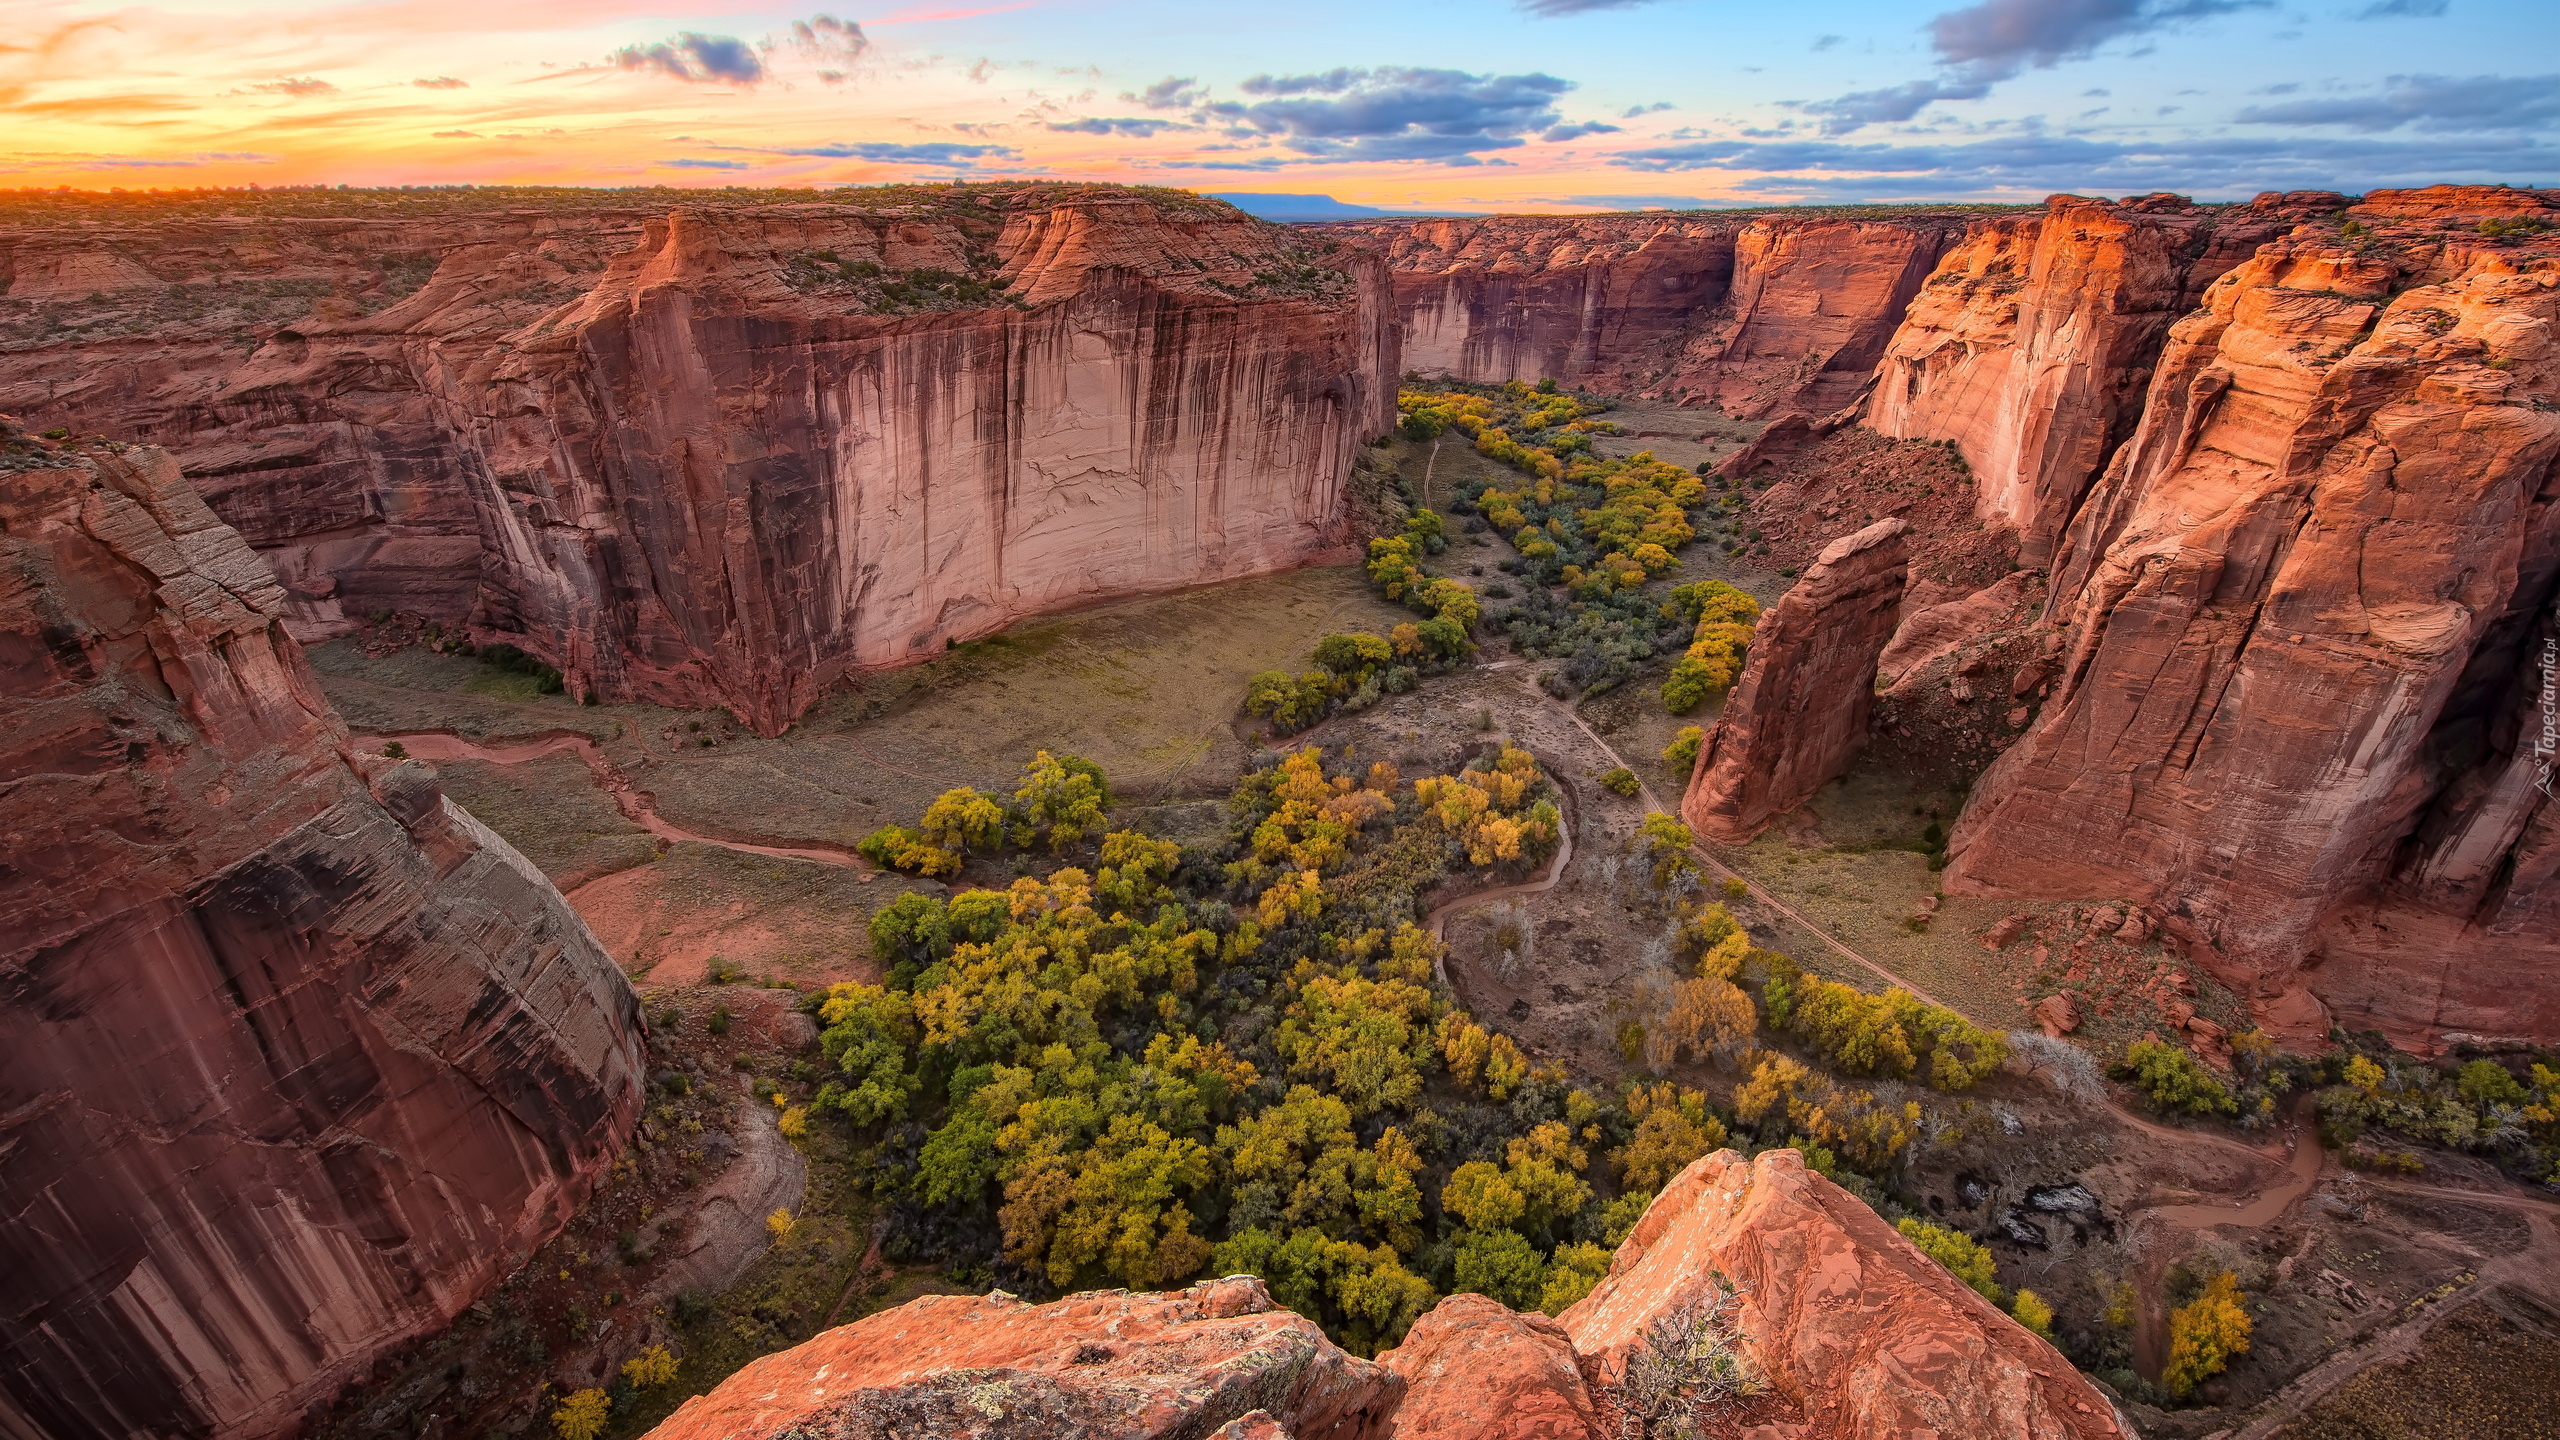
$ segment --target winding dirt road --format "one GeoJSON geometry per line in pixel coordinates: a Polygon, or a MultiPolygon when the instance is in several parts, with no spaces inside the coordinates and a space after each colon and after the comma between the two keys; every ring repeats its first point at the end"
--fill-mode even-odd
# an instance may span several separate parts
{"type": "Polygon", "coordinates": [[[468,760],[503,765],[519,764],[561,753],[574,753],[584,762],[593,780],[626,819],[667,840],[699,842],[742,853],[848,867],[864,872],[865,881],[878,872],[870,863],[851,851],[822,846],[776,847],[731,840],[682,828],[658,815],[650,795],[634,787],[628,777],[608,760],[591,736],[574,732],[556,732],[509,743],[483,744],[445,731],[360,734],[359,740],[378,746],[398,742],[409,756],[430,761],[468,760]]]}

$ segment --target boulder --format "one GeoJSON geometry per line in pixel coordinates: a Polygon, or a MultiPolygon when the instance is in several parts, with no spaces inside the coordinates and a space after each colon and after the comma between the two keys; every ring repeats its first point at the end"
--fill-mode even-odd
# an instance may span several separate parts
{"type": "Polygon", "coordinates": [[[2082,1022],[2082,1015],[2076,1002],[2069,994],[2058,993],[2044,997],[2033,1009],[2033,1018],[2048,1037],[2059,1038],[2076,1030],[2082,1022]]]}
{"type": "Polygon", "coordinates": [[[1394,1440],[1601,1440],[1600,1409],[1586,1386],[1573,1345],[1563,1325],[1541,1314],[1516,1312],[1479,1294],[1450,1295],[1414,1325],[1401,1345],[1380,1355],[1379,1364],[1404,1378],[1408,1387],[1389,1431],[1394,1440]]]}
{"type": "Polygon", "coordinates": [[[1007,1296],[928,1296],[834,1329],[788,1350],[756,1360],[649,1431],[650,1440],[773,1440],[816,1433],[856,1440],[1181,1440],[1214,1434],[1233,1440],[1381,1440],[1407,1382],[1397,1371],[1342,1352],[1310,1321],[1276,1306],[1260,1280],[1236,1276],[1165,1293],[1089,1292],[1039,1306],[1007,1296]]]}
{"type": "Polygon", "coordinates": [[[1737,1291],[1739,1343],[1774,1393],[1799,1412],[1791,1427],[1773,1431],[1796,1440],[1885,1440],[1889,1437],[2035,1436],[2042,1440],[2084,1440],[2124,1436],[2110,1403],[2060,1355],[1916,1249],[1864,1204],[1805,1168],[1797,1151],[1776,1149],[1751,1160],[1724,1150],[1696,1161],[1659,1193],[1594,1292],[1558,1317],[1576,1347],[1606,1382],[1617,1383],[1648,1346],[1653,1327],[1729,1283],[1737,1291]]]}

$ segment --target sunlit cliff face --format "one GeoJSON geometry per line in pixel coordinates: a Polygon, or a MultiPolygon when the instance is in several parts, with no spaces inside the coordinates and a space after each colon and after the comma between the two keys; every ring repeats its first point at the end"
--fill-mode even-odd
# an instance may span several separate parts
{"type": "Polygon", "coordinates": [[[0,53],[0,187],[520,183],[813,186],[954,178],[1055,177],[1311,195],[1396,209],[1570,211],[1957,198],[2035,202],[2054,190],[2241,197],[2266,189],[2371,187],[2448,180],[2547,182],[2556,110],[2548,76],[2477,73],[2546,21],[2531,0],[2374,5],[2314,24],[2243,6],[2075,5],[2055,0],[1988,0],[1931,15],[1904,4],[1837,7],[1814,20],[1780,6],[1745,13],[1670,0],[1460,0],[1435,8],[1317,0],[1284,7],[1200,7],[1167,0],[961,0],[839,15],[716,0],[639,10],[596,0],[298,3],[287,0],[166,0],[112,9],[93,0],[36,0],[13,8],[0,53]]]}

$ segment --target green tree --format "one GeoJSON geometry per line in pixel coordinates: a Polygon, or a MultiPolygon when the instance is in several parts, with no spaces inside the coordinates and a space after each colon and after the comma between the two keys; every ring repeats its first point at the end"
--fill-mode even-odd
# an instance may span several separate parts
{"type": "Polygon", "coordinates": [[[1703,743],[1704,731],[1701,726],[1683,726],[1677,733],[1673,742],[1661,752],[1662,758],[1683,774],[1695,768],[1697,758],[1703,743]]]}
{"type": "Polygon", "coordinates": [[[2235,1114],[2238,1106],[2227,1089],[2182,1048],[2154,1040],[2140,1040],[2130,1045],[2114,1072],[2127,1077],[2147,1097],[2155,1109],[2201,1115],[2213,1113],[2235,1114]]]}
{"type": "Polygon", "coordinates": [[[609,1422],[611,1404],[606,1392],[595,1387],[573,1392],[551,1416],[551,1422],[560,1440],[598,1440],[609,1422]]]}
{"type": "Polygon", "coordinates": [[[2032,1290],[2020,1289],[2014,1296],[2010,1312],[2020,1325],[2049,1342],[2054,1338],[2052,1328],[2054,1313],[2048,1304],[2032,1290]]]}
{"type": "Polygon", "coordinates": [[[1986,1247],[1957,1231],[1907,1217],[1897,1222],[1896,1229],[1923,1252],[1949,1270],[1959,1280],[1996,1305],[2003,1304],[2003,1289],[1997,1282],[1993,1257],[1986,1247]]]}
{"type": "Polygon", "coordinates": [[[902,1117],[918,1085],[909,1068],[910,1050],[919,1036],[910,994],[858,982],[833,986],[820,1011],[822,1049],[835,1064],[839,1075],[821,1088],[818,1104],[834,1106],[858,1125],[902,1117]]]}
{"type": "Polygon", "coordinates": [[[1588,1295],[1607,1274],[1612,1260],[1612,1251],[1598,1245],[1585,1243],[1559,1245],[1551,1257],[1546,1280],[1537,1307],[1550,1316],[1558,1315],[1588,1295]]]}
{"type": "Polygon", "coordinates": [[[925,810],[917,830],[925,843],[953,853],[988,848],[1001,840],[1005,817],[1001,807],[971,787],[960,787],[944,792],[925,810]]]}
{"type": "Polygon", "coordinates": [[[1045,834],[1053,851],[1064,850],[1101,827],[1109,800],[1108,785],[1098,765],[1069,754],[1053,755],[1045,749],[1036,752],[1014,794],[1021,818],[1015,825],[1015,842],[1027,846],[1036,835],[1045,834]]]}
{"type": "Polygon", "coordinates": [[[1471,1229],[1459,1239],[1454,1258],[1454,1289],[1461,1293],[1480,1293],[1516,1310],[1536,1309],[1547,1287],[1548,1267],[1530,1241],[1513,1230],[1471,1229]]]}

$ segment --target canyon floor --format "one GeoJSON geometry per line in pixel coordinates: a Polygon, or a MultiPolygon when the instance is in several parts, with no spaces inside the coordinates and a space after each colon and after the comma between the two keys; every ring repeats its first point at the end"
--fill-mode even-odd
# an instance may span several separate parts
{"type": "MultiPolygon", "coordinates": [[[[658,1013],[685,1012],[654,1062],[702,1076],[712,1102],[686,1101],[652,1123],[702,1126],[665,1175],[635,1165],[532,1267],[499,1315],[473,1315],[339,1413],[355,1427],[450,1393],[430,1376],[506,1370],[517,1384],[582,1384],[616,1314],[680,1344],[691,1390],[827,1324],[922,1293],[968,1289],[972,1278],[885,1263],[865,1243],[868,1209],[833,1154],[784,1174],[732,1138],[772,1132],[721,1107],[762,1103],[748,1080],[789,1093],[806,1035],[771,1017],[724,1044],[700,1028],[715,1007],[758,1016],[789,994],[704,981],[802,988],[874,974],[865,926],[880,905],[927,882],[875,872],[849,854],[853,841],[954,785],[1003,786],[1036,747],[1094,757],[1113,775],[1119,819],[1177,839],[1216,831],[1224,788],[1264,735],[1235,709],[1247,675],[1297,666],[1321,634],[1396,622],[1353,567],[1338,565],[1060,616],[843,690],[780,739],[756,739],[714,714],[575,705],[481,662],[410,647],[370,656],[361,637],[314,652],[332,698],[362,733],[396,735],[441,764],[449,791],[557,878],[658,1013]],[[672,1242],[713,1256],[683,1285],[613,1238],[664,1221],[672,1242]],[[761,1216],[775,1208],[803,1218],[768,1254],[761,1216]]],[[[2448,1434],[2427,1417],[2475,1414],[2478,1376],[2560,1361],[2560,1209],[2455,1158],[2415,1181],[2383,1180],[2342,1169],[2294,1122],[2244,1136],[2136,1117],[2089,1057],[2163,1025],[2159,1005],[2184,993],[2206,1015],[2237,1022],[2236,1002],[2189,979],[2159,947],[2104,939],[2069,952],[2114,987],[2079,1039],[1978,1089],[1911,1181],[1928,1213],[1994,1239],[2002,1279],[2051,1299],[2076,1359],[2126,1392],[2158,1366],[2166,1315],[2152,1299],[2184,1273],[2231,1267],[2252,1285],[2259,1330],[2251,1356],[2206,1390],[2202,1408],[2135,1410],[2156,1436],[2448,1434]],[[2147,1299],[2129,1330],[2099,1322],[2110,1293],[2130,1281],[2147,1299]],[[2086,1187],[2092,1208],[2036,1209],[2069,1185],[2086,1187]]],[[[1540,1057],[1606,1083],[1633,1075],[1621,1027],[1661,1015],[1674,978],[1675,901],[1631,849],[1638,825],[1686,782],[1660,754],[1680,725],[1640,682],[1571,707],[1536,686],[1539,666],[1494,641],[1471,666],[1289,740],[1424,770],[1506,738],[1532,748],[1570,799],[1571,848],[1551,873],[1488,895],[1441,897],[1448,979],[1465,1005],[1540,1057]],[[1645,783],[1632,799],[1596,783],[1621,763],[1645,783]]],[[[1734,906],[1760,941],[1819,973],[1873,990],[1896,978],[1987,1025],[2015,1030],[2053,950],[2078,942],[2080,911],[1949,899],[1924,926],[1907,922],[1933,883],[1920,833],[1961,796],[1874,761],[1749,846],[1702,853],[1702,888],[1735,876],[1751,888],[1734,906]],[[1979,936],[2011,913],[2026,916],[2017,942],[1995,952],[1979,936]]],[[[2509,1386],[2486,1434],[2554,1434],[2548,1393],[2509,1386]]],[[[1685,1060],[1669,1076],[1722,1095],[1742,1077],[1685,1060]]],[[[1709,568],[1758,592],[1784,588],[1784,578],[1718,559],[1709,568]]],[[[620,1414],[613,1434],[636,1433],[664,1407],[655,1401],[620,1414]]],[[[1012,868],[976,860],[958,883],[1004,884],[1012,868]]]]}

